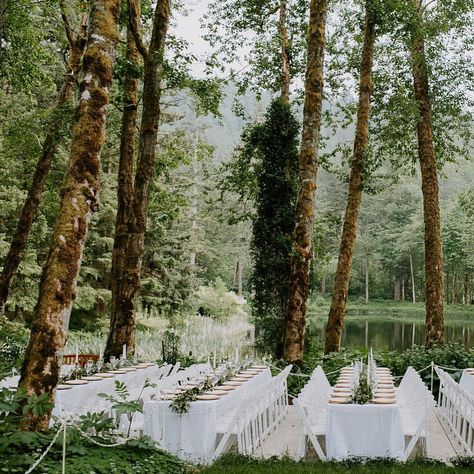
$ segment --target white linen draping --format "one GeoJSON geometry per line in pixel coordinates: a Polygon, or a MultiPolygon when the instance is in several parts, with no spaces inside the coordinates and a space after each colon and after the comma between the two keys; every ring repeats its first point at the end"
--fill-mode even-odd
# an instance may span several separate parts
{"type": "Polygon", "coordinates": [[[405,448],[404,435],[400,413],[398,404],[384,406],[371,404],[363,405],[344,404],[340,405],[334,405],[330,404],[327,409],[326,445],[328,458],[339,459],[356,456],[401,458],[405,448]]]}
{"type": "Polygon", "coordinates": [[[459,384],[460,387],[470,394],[474,396],[474,374],[473,372],[469,372],[466,370],[464,370],[461,377],[459,384]]]}
{"type": "Polygon", "coordinates": [[[109,378],[97,381],[91,381],[84,385],[76,385],[66,390],[59,390],[56,392],[55,405],[52,415],[59,416],[64,412],[74,415],[90,412],[98,412],[104,410],[108,410],[110,406],[106,400],[97,396],[100,393],[104,393],[113,394],[115,390],[115,381],[121,381],[126,384],[130,392],[141,389],[146,379],[155,381],[159,379],[163,371],[163,367],[156,365],[124,374],[115,374],[114,378],[109,378]]]}
{"type": "Polygon", "coordinates": [[[183,459],[196,462],[205,463],[210,460],[216,447],[217,437],[217,425],[222,418],[228,418],[236,411],[243,399],[263,388],[271,381],[271,370],[266,369],[244,383],[236,389],[223,396],[219,400],[209,401],[198,401],[192,402],[188,412],[182,415],[172,412],[171,403],[167,401],[149,401],[144,404],[144,434],[149,436],[155,441],[159,443],[162,448],[177,455],[183,459]]]}

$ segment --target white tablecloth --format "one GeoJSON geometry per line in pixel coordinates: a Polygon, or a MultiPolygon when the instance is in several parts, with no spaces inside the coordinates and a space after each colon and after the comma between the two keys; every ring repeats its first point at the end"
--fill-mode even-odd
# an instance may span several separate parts
{"type": "Polygon", "coordinates": [[[404,451],[405,446],[403,429],[399,406],[398,404],[390,405],[380,405],[370,404],[362,405],[344,404],[338,405],[329,403],[328,408],[326,435],[327,458],[339,459],[359,456],[368,457],[383,457],[400,458],[404,451]]]}
{"type": "Polygon", "coordinates": [[[144,403],[144,433],[160,444],[162,448],[177,455],[183,459],[196,462],[205,463],[210,460],[215,449],[217,438],[217,425],[222,418],[230,418],[245,397],[263,388],[272,379],[270,370],[266,369],[234,390],[214,401],[196,401],[191,403],[189,411],[181,415],[173,412],[169,401],[152,401],[144,403]]]}
{"type": "Polygon", "coordinates": [[[142,388],[146,379],[148,379],[153,382],[159,378],[162,372],[162,368],[156,365],[124,374],[116,374],[113,378],[109,378],[98,381],[90,381],[85,385],[78,385],[66,390],[57,390],[53,415],[60,416],[63,411],[69,414],[83,414],[89,412],[97,412],[108,409],[109,403],[102,398],[96,396],[100,393],[106,393],[112,395],[115,390],[115,381],[121,381],[125,383],[130,393],[132,393],[142,388]]]}
{"type": "Polygon", "coordinates": [[[459,383],[460,387],[466,391],[467,392],[474,396],[474,373],[470,373],[465,370],[464,370],[459,383]]]}

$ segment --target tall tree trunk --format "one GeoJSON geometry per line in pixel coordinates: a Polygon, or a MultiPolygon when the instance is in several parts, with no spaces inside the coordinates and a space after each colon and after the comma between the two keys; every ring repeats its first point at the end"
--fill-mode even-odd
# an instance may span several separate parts
{"type": "Polygon", "coordinates": [[[287,13],[287,0],[280,0],[279,17],[279,31],[281,51],[281,97],[284,104],[289,102],[290,72],[290,50],[287,27],[286,25],[287,13]]]}
{"type": "Polygon", "coordinates": [[[322,296],[325,296],[326,294],[326,273],[323,273],[322,277],[321,278],[321,292],[322,296]]]}
{"type": "Polygon", "coordinates": [[[328,318],[325,345],[325,353],[339,351],[344,320],[344,316],[348,293],[352,263],[357,231],[357,224],[362,193],[365,156],[369,138],[369,130],[370,102],[372,91],[372,78],[373,52],[375,40],[374,22],[367,7],[364,31],[364,39],[362,48],[360,68],[359,98],[354,146],[346,208],[335,280],[331,305],[328,318]]]}
{"type": "Polygon", "coordinates": [[[138,49],[144,58],[143,107],[140,134],[138,159],[128,226],[127,247],[125,257],[123,277],[115,305],[116,311],[112,316],[106,348],[104,355],[106,359],[112,356],[117,357],[121,355],[123,346],[127,346],[127,354],[133,354],[135,350],[135,312],[136,298],[140,289],[140,276],[144,251],[145,234],[147,226],[147,217],[150,189],[154,173],[156,148],[160,111],[161,84],[163,68],[163,56],[170,14],[170,0],[158,0],[154,14],[152,35],[148,51],[144,47],[137,29],[140,18],[136,0],[129,0],[129,13],[131,17],[132,30],[138,49]]]}
{"type": "Polygon", "coordinates": [[[415,279],[414,272],[413,261],[411,252],[411,250],[409,254],[410,268],[411,277],[412,291],[412,301],[414,305],[416,302],[416,296],[415,279]]]}
{"type": "Polygon", "coordinates": [[[432,130],[432,114],[427,67],[425,53],[422,12],[419,0],[413,0],[415,9],[411,40],[411,54],[414,91],[419,115],[417,121],[418,149],[422,181],[425,234],[424,239],[425,246],[426,312],[426,344],[444,343],[444,275],[443,266],[438,182],[437,167],[432,130]]]}
{"type": "Polygon", "coordinates": [[[401,301],[405,301],[405,277],[403,276],[401,280],[401,301]]]}
{"type": "Polygon", "coordinates": [[[293,251],[290,264],[288,313],[284,323],[283,358],[290,363],[301,364],[303,359],[305,324],[309,283],[309,271],[312,254],[312,245],[315,199],[316,183],[318,163],[317,159],[320,137],[321,115],[323,96],[323,65],[326,30],[327,0],[311,0],[308,30],[308,54],[305,84],[305,96],[299,170],[299,189],[296,207],[295,226],[293,237],[293,251]]]}
{"type": "MultiPolygon", "coordinates": [[[[130,209],[133,196],[133,170],[135,158],[135,150],[138,100],[140,81],[132,67],[128,69],[124,84],[124,107],[122,117],[120,152],[117,194],[118,201],[111,271],[111,321],[115,320],[114,316],[120,312],[121,299],[121,287],[124,275],[128,238],[128,224],[130,217],[130,209]]],[[[129,24],[127,32],[127,48],[126,55],[127,61],[135,66],[139,66],[140,58],[129,24]]],[[[107,359],[112,354],[106,354],[107,359]]]]}
{"type": "Polygon", "coordinates": [[[451,275],[452,279],[451,284],[451,304],[454,305],[457,303],[456,294],[456,274],[454,270],[453,270],[451,275]]]}
{"type": "MultiPolygon", "coordinates": [[[[63,128],[64,113],[61,113],[63,108],[72,98],[74,85],[81,61],[86,41],[88,15],[84,15],[78,34],[74,35],[68,30],[70,50],[66,75],[57,98],[57,104],[47,129],[46,135],[42,149],[42,154],[37,163],[30,188],[22,209],[19,220],[8,251],[0,277],[0,314],[4,312],[14,277],[19,265],[34,221],[49,172],[60,142],[63,128]]],[[[67,30],[69,26],[67,18],[65,24],[67,30]]]]}
{"type": "Polygon", "coordinates": [[[191,188],[192,192],[191,201],[191,229],[190,240],[191,244],[190,265],[192,274],[195,274],[197,251],[198,229],[198,171],[197,167],[199,139],[199,123],[198,118],[196,118],[195,125],[195,135],[193,155],[191,166],[192,170],[192,183],[191,188]]]}
{"type": "Polygon", "coordinates": [[[400,301],[400,288],[401,290],[400,280],[399,276],[396,276],[394,282],[394,300],[396,301],[400,301]]]}
{"type": "MultiPolygon", "coordinates": [[[[48,257],[42,274],[39,297],[36,307],[29,341],[24,360],[19,386],[29,395],[48,394],[53,400],[59,378],[62,352],[66,341],[70,313],[74,299],[78,275],[90,220],[98,205],[100,155],[105,136],[106,112],[109,100],[109,92],[112,82],[112,68],[118,36],[117,27],[119,8],[119,0],[94,0],[91,5],[89,32],[84,54],[79,103],[76,110],[71,146],[70,164],[61,193],[61,201],[48,257]]],[[[42,415],[31,415],[24,423],[24,429],[37,430],[46,429],[49,423],[50,413],[42,415]]]]}
{"type": "Polygon", "coordinates": [[[365,303],[368,304],[369,302],[369,266],[367,261],[366,260],[365,267],[365,303]]]}
{"type": "Polygon", "coordinates": [[[0,50],[1,50],[3,46],[4,28],[4,21],[6,5],[6,0],[0,0],[0,50]]]}

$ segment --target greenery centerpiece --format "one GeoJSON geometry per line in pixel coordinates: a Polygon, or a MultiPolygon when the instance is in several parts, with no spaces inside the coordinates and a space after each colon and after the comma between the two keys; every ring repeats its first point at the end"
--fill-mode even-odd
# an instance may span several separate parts
{"type": "Polygon", "coordinates": [[[367,366],[363,366],[360,373],[358,382],[351,396],[349,403],[356,404],[366,404],[371,402],[373,395],[368,373],[367,366]]]}

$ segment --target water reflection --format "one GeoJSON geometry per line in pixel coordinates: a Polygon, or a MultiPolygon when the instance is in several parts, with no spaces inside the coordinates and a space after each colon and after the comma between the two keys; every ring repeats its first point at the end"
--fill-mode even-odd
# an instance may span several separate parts
{"type": "MultiPolygon", "coordinates": [[[[366,319],[351,319],[350,317],[346,319],[342,339],[343,346],[355,348],[362,347],[371,347],[375,349],[384,349],[402,351],[414,345],[420,345],[424,344],[425,338],[425,326],[422,320],[400,322],[392,320],[385,320],[375,316],[371,316],[366,319]]],[[[462,342],[470,349],[473,345],[474,323],[466,322],[446,322],[445,333],[446,341],[453,341],[462,342]]],[[[311,321],[310,325],[316,338],[322,342],[325,334],[325,326],[326,320],[319,318],[311,321]]]]}

